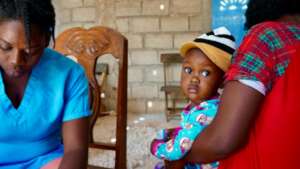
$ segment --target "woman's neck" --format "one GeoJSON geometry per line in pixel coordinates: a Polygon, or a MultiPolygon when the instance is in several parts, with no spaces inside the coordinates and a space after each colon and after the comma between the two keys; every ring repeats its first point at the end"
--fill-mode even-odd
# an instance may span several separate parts
{"type": "Polygon", "coordinates": [[[24,75],[20,77],[10,77],[6,75],[4,74],[6,73],[0,72],[2,73],[3,81],[6,87],[17,88],[24,88],[22,87],[26,86],[27,82],[29,78],[29,74],[24,75]]]}
{"type": "Polygon", "coordinates": [[[3,80],[5,87],[5,92],[8,97],[11,101],[14,107],[17,108],[18,108],[24,95],[25,89],[29,78],[29,74],[28,76],[27,74],[20,77],[14,77],[14,78],[3,75],[3,80]]]}

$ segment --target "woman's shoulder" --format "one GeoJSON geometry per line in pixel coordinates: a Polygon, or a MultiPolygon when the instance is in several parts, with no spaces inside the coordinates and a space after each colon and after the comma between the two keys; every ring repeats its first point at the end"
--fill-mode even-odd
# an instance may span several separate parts
{"type": "Polygon", "coordinates": [[[70,59],[58,52],[53,50],[53,49],[46,48],[41,58],[41,59],[35,68],[32,74],[35,78],[36,79],[42,83],[39,83],[45,86],[48,86],[48,88],[56,88],[55,91],[59,88],[64,89],[66,85],[70,86],[74,86],[75,83],[78,83],[77,79],[80,79],[80,82],[85,84],[86,82],[85,72],[83,67],[79,64],[70,59]]]}
{"type": "Polygon", "coordinates": [[[253,29],[265,29],[272,28],[270,29],[278,27],[285,25],[281,22],[273,21],[264,21],[266,22],[262,22],[257,24],[250,28],[253,29]]]}
{"type": "Polygon", "coordinates": [[[263,36],[267,34],[268,35],[275,35],[276,33],[290,31],[297,29],[300,30],[300,25],[298,24],[289,23],[274,21],[266,21],[253,26],[248,32],[248,34],[256,35],[259,36],[263,36]]]}
{"type": "Polygon", "coordinates": [[[73,60],[66,56],[50,48],[45,48],[44,55],[48,61],[52,61],[57,63],[58,64],[64,64],[66,66],[78,66],[79,64],[73,60]]]}
{"type": "Polygon", "coordinates": [[[84,71],[83,67],[78,63],[66,56],[52,49],[48,48],[46,48],[43,55],[42,59],[43,65],[48,67],[52,69],[56,69],[61,72],[68,72],[72,70],[83,71],[84,71]]]}
{"type": "Polygon", "coordinates": [[[274,51],[278,49],[282,49],[286,45],[294,43],[295,41],[299,41],[300,33],[300,25],[289,23],[280,22],[274,21],[266,21],[268,22],[263,22],[256,25],[252,27],[251,28],[247,33],[247,34],[244,38],[243,42],[240,47],[238,51],[248,51],[248,49],[255,50],[257,50],[257,48],[263,49],[266,51],[265,52],[269,50],[274,51]]]}

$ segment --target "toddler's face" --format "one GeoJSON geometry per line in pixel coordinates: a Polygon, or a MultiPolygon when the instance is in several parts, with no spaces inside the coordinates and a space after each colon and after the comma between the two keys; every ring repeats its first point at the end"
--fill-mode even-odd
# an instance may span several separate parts
{"type": "Polygon", "coordinates": [[[198,104],[212,96],[216,93],[218,88],[222,82],[223,78],[224,72],[212,62],[208,59],[206,55],[199,49],[190,49],[187,53],[183,61],[182,67],[181,80],[181,86],[184,93],[194,104],[198,104]]]}

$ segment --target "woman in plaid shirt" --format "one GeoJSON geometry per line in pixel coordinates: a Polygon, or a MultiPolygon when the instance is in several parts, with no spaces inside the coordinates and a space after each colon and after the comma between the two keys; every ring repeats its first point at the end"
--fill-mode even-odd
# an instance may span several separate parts
{"type": "MultiPolygon", "coordinates": [[[[250,0],[246,14],[246,26],[249,30],[241,45],[234,55],[232,64],[228,71],[225,85],[217,115],[210,125],[205,129],[195,141],[190,152],[183,161],[186,162],[207,162],[220,160],[220,169],[282,169],[299,168],[300,164],[300,137],[299,133],[300,105],[297,100],[300,94],[300,77],[299,73],[300,61],[300,4],[299,0],[250,0]]],[[[182,161],[172,162],[171,169],[180,168],[182,161]]]]}

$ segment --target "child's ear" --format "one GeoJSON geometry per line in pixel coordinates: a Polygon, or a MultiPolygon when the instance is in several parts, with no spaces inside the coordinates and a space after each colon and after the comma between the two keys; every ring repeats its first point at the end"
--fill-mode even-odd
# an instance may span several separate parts
{"type": "Polygon", "coordinates": [[[225,84],[225,81],[226,77],[224,72],[223,75],[219,88],[223,89],[225,84]]]}
{"type": "Polygon", "coordinates": [[[220,95],[222,95],[223,89],[223,87],[221,88],[222,87],[218,88],[217,93],[220,95]]]}
{"type": "Polygon", "coordinates": [[[220,85],[219,88],[222,89],[223,89],[225,84],[224,83],[224,79],[223,81],[220,85]]]}
{"type": "Polygon", "coordinates": [[[220,96],[221,95],[223,91],[224,85],[225,85],[224,80],[226,78],[222,78],[222,81],[218,87],[217,92],[220,96]]]}

